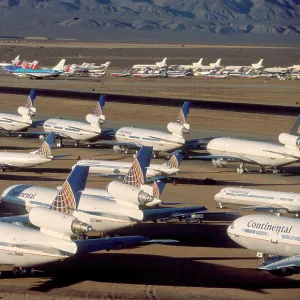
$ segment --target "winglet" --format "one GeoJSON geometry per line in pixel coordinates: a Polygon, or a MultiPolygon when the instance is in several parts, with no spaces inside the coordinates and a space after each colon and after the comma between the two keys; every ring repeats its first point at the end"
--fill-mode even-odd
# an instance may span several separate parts
{"type": "Polygon", "coordinates": [[[99,116],[103,115],[103,109],[105,105],[106,97],[105,95],[100,95],[98,102],[96,105],[95,110],[94,108],[93,115],[94,115],[98,117],[101,117],[99,116]]]}
{"type": "Polygon", "coordinates": [[[151,161],[152,151],[153,148],[151,147],[146,146],[142,146],[133,162],[133,163],[124,179],[123,180],[123,184],[127,184],[132,186],[139,187],[143,184],[145,183],[146,177],[146,171],[149,166],[151,161]]]}
{"type": "Polygon", "coordinates": [[[52,210],[64,213],[70,215],[72,215],[74,211],[78,208],[80,197],[80,192],[85,189],[86,184],[89,170],[89,166],[83,166],[75,165],[74,169],[73,169],[57,195],[50,208],[52,210]]]}
{"type": "Polygon", "coordinates": [[[190,105],[190,101],[185,101],[181,109],[176,122],[181,125],[185,124],[187,119],[187,117],[189,113],[190,105]]]}
{"type": "Polygon", "coordinates": [[[166,183],[163,182],[159,180],[158,181],[154,181],[153,184],[153,194],[154,198],[159,199],[160,199],[160,197],[165,187],[166,183]]]}
{"type": "Polygon", "coordinates": [[[30,93],[28,97],[25,102],[24,107],[28,109],[31,109],[29,108],[33,107],[35,98],[36,98],[36,91],[35,89],[31,89],[30,93]]]}

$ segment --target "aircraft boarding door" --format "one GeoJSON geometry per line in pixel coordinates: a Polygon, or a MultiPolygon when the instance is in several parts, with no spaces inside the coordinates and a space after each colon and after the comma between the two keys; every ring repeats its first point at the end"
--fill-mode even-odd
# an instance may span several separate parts
{"type": "Polygon", "coordinates": [[[271,244],[276,245],[278,244],[278,241],[280,236],[279,233],[278,235],[276,231],[272,231],[271,234],[271,244]]]}

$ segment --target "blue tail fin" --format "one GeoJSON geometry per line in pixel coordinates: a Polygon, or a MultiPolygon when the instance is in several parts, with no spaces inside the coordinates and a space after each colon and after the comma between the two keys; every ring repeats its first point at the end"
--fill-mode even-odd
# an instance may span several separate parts
{"type": "Polygon", "coordinates": [[[189,101],[185,101],[181,109],[176,122],[181,125],[185,124],[187,119],[187,117],[189,113],[190,106],[190,102],[189,101]]]}
{"type": "Polygon", "coordinates": [[[142,146],[133,162],[133,163],[124,179],[123,178],[123,183],[126,184],[133,186],[138,187],[145,183],[147,167],[148,168],[151,162],[152,150],[154,148],[146,146],[142,146]]]}
{"type": "Polygon", "coordinates": [[[24,107],[29,109],[34,105],[34,101],[36,97],[36,91],[35,89],[31,89],[30,93],[28,97],[25,102],[24,107]]]}
{"type": "Polygon", "coordinates": [[[300,115],[299,115],[295,123],[291,129],[290,134],[293,135],[300,136],[300,115]]]}
{"type": "Polygon", "coordinates": [[[54,142],[55,134],[54,132],[51,132],[47,137],[41,146],[41,147],[34,153],[42,156],[51,156],[52,154],[52,147],[54,142]]]}
{"type": "Polygon", "coordinates": [[[156,199],[160,199],[160,195],[161,196],[166,184],[166,183],[163,182],[159,180],[158,181],[154,181],[153,184],[153,195],[156,199]]]}
{"type": "Polygon", "coordinates": [[[165,164],[171,168],[175,168],[178,169],[180,165],[183,160],[184,156],[180,153],[176,153],[172,154],[169,160],[169,161],[165,164]]]}
{"type": "Polygon", "coordinates": [[[85,189],[86,184],[89,171],[89,167],[76,165],[73,169],[57,195],[50,208],[52,210],[60,212],[67,214],[72,215],[73,213],[78,207],[81,194],[80,192],[85,189]]]}
{"type": "Polygon", "coordinates": [[[105,95],[101,95],[99,98],[98,103],[97,103],[95,108],[93,112],[93,116],[94,115],[98,117],[101,117],[99,116],[103,115],[103,109],[105,104],[106,98],[106,96],[105,95]]]}

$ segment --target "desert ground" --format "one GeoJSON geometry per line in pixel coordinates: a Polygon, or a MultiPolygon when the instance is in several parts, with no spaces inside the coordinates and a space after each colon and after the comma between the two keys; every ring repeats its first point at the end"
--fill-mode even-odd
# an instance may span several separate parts
{"type": "MultiPolygon", "coordinates": [[[[9,271],[10,267],[1,266],[3,277],[0,281],[0,298],[5,299],[203,299],[288,299],[300,299],[299,285],[300,275],[284,278],[279,278],[257,270],[259,263],[254,252],[241,248],[228,238],[226,230],[231,222],[204,222],[200,224],[191,224],[175,221],[167,223],[147,223],[123,230],[119,234],[140,234],[154,238],[172,238],[180,241],[174,245],[153,245],[132,249],[97,253],[41,268],[32,278],[14,278],[9,271]]],[[[100,93],[147,94],[189,99],[209,99],[231,101],[243,101],[292,105],[296,105],[300,98],[300,89],[298,81],[231,80],[227,81],[188,79],[143,80],[136,78],[73,79],[32,81],[1,74],[0,86],[17,86],[43,88],[56,88],[88,91],[94,89],[96,99],[89,101],[41,97],[37,94],[36,104],[37,112],[35,119],[46,119],[50,117],[61,117],[85,121],[85,116],[92,111],[100,93]]],[[[167,184],[161,200],[183,202],[183,205],[203,205],[211,210],[220,211],[213,197],[223,186],[243,186],[273,190],[300,192],[299,180],[300,164],[288,166],[284,174],[259,174],[257,166],[249,166],[249,174],[236,174],[236,164],[231,164],[225,168],[214,168],[211,163],[185,160],[177,177],[200,179],[214,178],[217,185],[167,184]]],[[[278,134],[288,132],[295,121],[297,116],[271,115],[256,113],[195,109],[191,108],[188,120],[193,130],[189,138],[216,136],[233,136],[277,142],[278,134]]],[[[251,63],[263,57],[275,63],[277,58],[284,59],[284,65],[297,64],[299,49],[273,49],[201,48],[191,47],[189,56],[182,53],[182,47],[168,47],[159,49],[119,47],[117,69],[140,62],[156,61],[168,54],[178,61],[193,62],[204,53],[212,60],[222,54],[236,62],[246,60],[251,63]]],[[[118,159],[131,161],[133,156],[114,153],[112,149],[75,147],[71,144],[67,148],[54,149],[54,154],[73,154],[64,159],[21,172],[8,171],[0,174],[0,192],[11,185],[25,182],[52,187],[60,186],[79,157],[83,159],[118,159]]],[[[124,125],[130,125],[166,130],[166,125],[177,117],[180,108],[173,107],[110,103],[109,96],[105,108],[106,121],[105,128],[117,128],[124,125]]],[[[109,47],[83,49],[40,46],[40,48],[8,46],[0,48],[1,57],[14,58],[18,52],[27,59],[35,59],[36,53],[45,64],[53,65],[61,57],[78,59],[77,53],[84,53],[83,61],[93,60],[95,53],[101,53],[101,57],[97,56],[97,61],[114,60],[108,55],[109,47]]],[[[29,152],[38,148],[41,142],[37,139],[11,138],[1,135],[0,140],[0,150],[29,152]]],[[[24,103],[27,96],[0,94],[0,111],[13,112],[24,103]]],[[[105,188],[109,180],[90,175],[87,186],[105,188]]],[[[155,162],[165,162],[162,158],[155,162]]],[[[235,210],[227,207],[226,211],[235,210]]]]}

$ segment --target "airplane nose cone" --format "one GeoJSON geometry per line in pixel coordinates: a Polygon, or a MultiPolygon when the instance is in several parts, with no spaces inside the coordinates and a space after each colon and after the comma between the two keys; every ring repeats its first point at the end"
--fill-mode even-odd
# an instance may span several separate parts
{"type": "Polygon", "coordinates": [[[221,197],[220,193],[217,193],[214,197],[215,202],[216,201],[218,201],[222,198],[221,197]]]}

